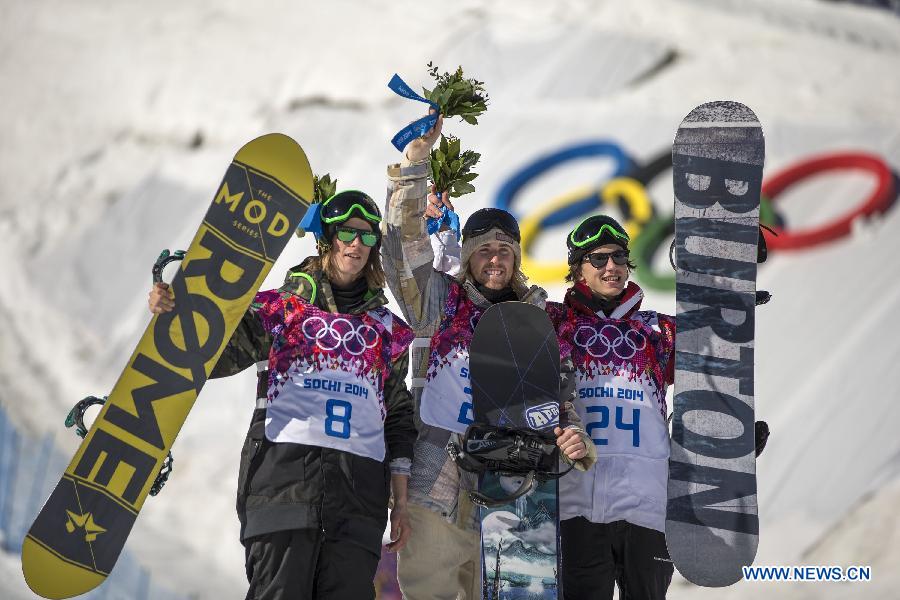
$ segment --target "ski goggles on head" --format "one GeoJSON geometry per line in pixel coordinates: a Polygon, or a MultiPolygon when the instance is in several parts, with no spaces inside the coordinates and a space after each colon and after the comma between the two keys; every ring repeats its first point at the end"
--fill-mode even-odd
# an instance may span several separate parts
{"type": "Polygon", "coordinates": [[[358,236],[363,245],[370,248],[375,246],[378,243],[379,237],[378,233],[371,231],[363,230],[345,226],[340,226],[336,228],[336,235],[337,239],[346,244],[351,244],[358,236]]]}
{"type": "Polygon", "coordinates": [[[466,222],[462,230],[462,234],[463,240],[486,233],[492,229],[499,229],[514,238],[517,243],[521,243],[521,238],[518,221],[508,212],[504,210],[496,208],[485,208],[477,211],[470,216],[466,222]]]}
{"type": "Polygon", "coordinates": [[[611,252],[592,252],[585,255],[582,259],[583,262],[589,262],[594,268],[599,269],[605,268],[610,258],[612,258],[614,264],[621,266],[628,263],[630,252],[625,250],[618,250],[611,252]]]}
{"type": "Polygon", "coordinates": [[[351,218],[355,214],[361,218],[372,223],[380,223],[382,219],[379,209],[373,200],[362,192],[355,190],[347,190],[335,194],[322,203],[320,211],[321,222],[326,225],[343,222],[351,218]]]}
{"type": "Polygon", "coordinates": [[[626,247],[630,240],[629,236],[624,231],[619,229],[607,222],[600,224],[595,217],[590,217],[582,222],[569,234],[569,240],[572,245],[577,248],[583,248],[597,241],[605,234],[610,235],[616,240],[620,240],[626,247]]]}

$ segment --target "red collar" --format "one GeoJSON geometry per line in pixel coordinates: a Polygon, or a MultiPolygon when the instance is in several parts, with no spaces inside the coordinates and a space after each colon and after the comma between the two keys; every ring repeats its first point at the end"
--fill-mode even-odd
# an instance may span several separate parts
{"type": "MultiPolygon", "coordinates": [[[[564,303],[576,312],[583,314],[594,316],[598,315],[598,311],[604,316],[608,316],[585,282],[578,282],[565,293],[564,303]]],[[[639,309],[643,298],[643,292],[635,282],[629,281],[622,295],[615,304],[610,314],[614,312],[616,307],[624,305],[630,305],[626,313],[616,317],[626,319],[639,309]]]]}

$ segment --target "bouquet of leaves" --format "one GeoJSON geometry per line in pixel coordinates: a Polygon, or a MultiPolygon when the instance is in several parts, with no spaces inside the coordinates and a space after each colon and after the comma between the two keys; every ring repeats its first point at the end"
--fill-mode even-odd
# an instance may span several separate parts
{"type": "MultiPolygon", "coordinates": [[[[337,179],[332,180],[329,173],[323,176],[313,175],[313,204],[321,204],[336,193],[337,179]]],[[[302,220],[300,224],[295,231],[296,237],[303,238],[306,234],[302,220]]],[[[308,216],[319,215],[316,211],[315,213],[308,213],[308,216]]]]}
{"type": "Polygon", "coordinates": [[[489,98],[484,88],[484,82],[464,78],[461,65],[454,73],[447,72],[439,74],[439,68],[428,62],[429,73],[435,81],[435,87],[431,90],[423,88],[425,97],[439,106],[440,113],[446,118],[458,116],[468,123],[477,125],[477,118],[486,111],[489,98]]]}
{"type": "Polygon", "coordinates": [[[337,181],[336,179],[332,180],[329,173],[321,177],[315,174],[313,178],[314,192],[313,202],[318,203],[322,203],[336,193],[337,181]]]}
{"type": "Polygon", "coordinates": [[[470,170],[479,162],[480,154],[472,150],[461,151],[460,141],[457,137],[441,135],[440,144],[431,151],[430,160],[431,178],[438,192],[449,191],[451,197],[455,198],[473,192],[476,188],[470,183],[479,175],[470,170]]]}

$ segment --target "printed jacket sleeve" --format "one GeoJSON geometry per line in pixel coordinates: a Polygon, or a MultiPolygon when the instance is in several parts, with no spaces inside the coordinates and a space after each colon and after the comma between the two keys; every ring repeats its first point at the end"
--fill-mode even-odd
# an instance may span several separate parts
{"type": "Polygon", "coordinates": [[[209,378],[219,378],[233,375],[260,361],[267,360],[272,343],[272,336],[262,320],[260,312],[271,300],[271,292],[260,292],[254,299],[247,311],[242,318],[220,357],[209,378]]]}
{"type": "Polygon", "coordinates": [[[411,163],[405,159],[402,163],[389,166],[390,191],[383,224],[382,259],[389,287],[400,307],[404,317],[416,332],[422,331],[439,318],[449,290],[449,281],[435,270],[433,266],[435,256],[423,217],[428,189],[427,182],[428,160],[411,163]]]}
{"type": "Polygon", "coordinates": [[[587,450],[588,454],[574,462],[561,453],[560,455],[566,463],[574,466],[577,470],[586,471],[593,466],[597,459],[596,446],[584,430],[581,419],[576,410],[574,404],[576,393],[575,368],[571,356],[563,356],[560,363],[560,427],[564,429],[575,429],[578,433],[587,450]]]}
{"type": "Polygon", "coordinates": [[[659,315],[659,323],[664,342],[662,346],[664,356],[661,357],[665,365],[665,381],[666,385],[674,385],[675,355],[676,318],[666,315],[659,315]]]}
{"type": "Polygon", "coordinates": [[[389,460],[392,473],[408,475],[413,455],[413,445],[417,434],[414,422],[414,402],[405,382],[409,366],[409,354],[408,349],[395,361],[385,385],[384,395],[387,412],[384,427],[389,460]]]}
{"type": "Polygon", "coordinates": [[[596,446],[584,430],[582,422],[574,403],[577,396],[576,389],[576,371],[572,355],[572,348],[571,341],[574,337],[574,326],[568,310],[563,307],[558,306],[547,310],[555,324],[560,354],[560,385],[559,392],[560,414],[560,427],[564,429],[575,429],[578,433],[587,450],[588,454],[574,462],[561,453],[564,461],[581,471],[586,471],[597,461],[597,455],[596,446]]]}

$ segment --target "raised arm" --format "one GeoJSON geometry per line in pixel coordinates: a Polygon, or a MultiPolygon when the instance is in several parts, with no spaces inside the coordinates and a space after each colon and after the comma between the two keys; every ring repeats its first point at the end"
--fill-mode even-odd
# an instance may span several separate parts
{"type": "Polygon", "coordinates": [[[389,194],[383,225],[382,258],[389,286],[405,317],[417,332],[431,323],[441,310],[441,303],[446,296],[448,286],[445,276],[438,274],[433,267],[435,255],[427,232],[425,218],[429,189],[428,182],[430,149],[439,136],[442,122],[439,118],[436,126],[425,136],[414,140],[407,146],[402,162],[388,166],[389,194]]]}

